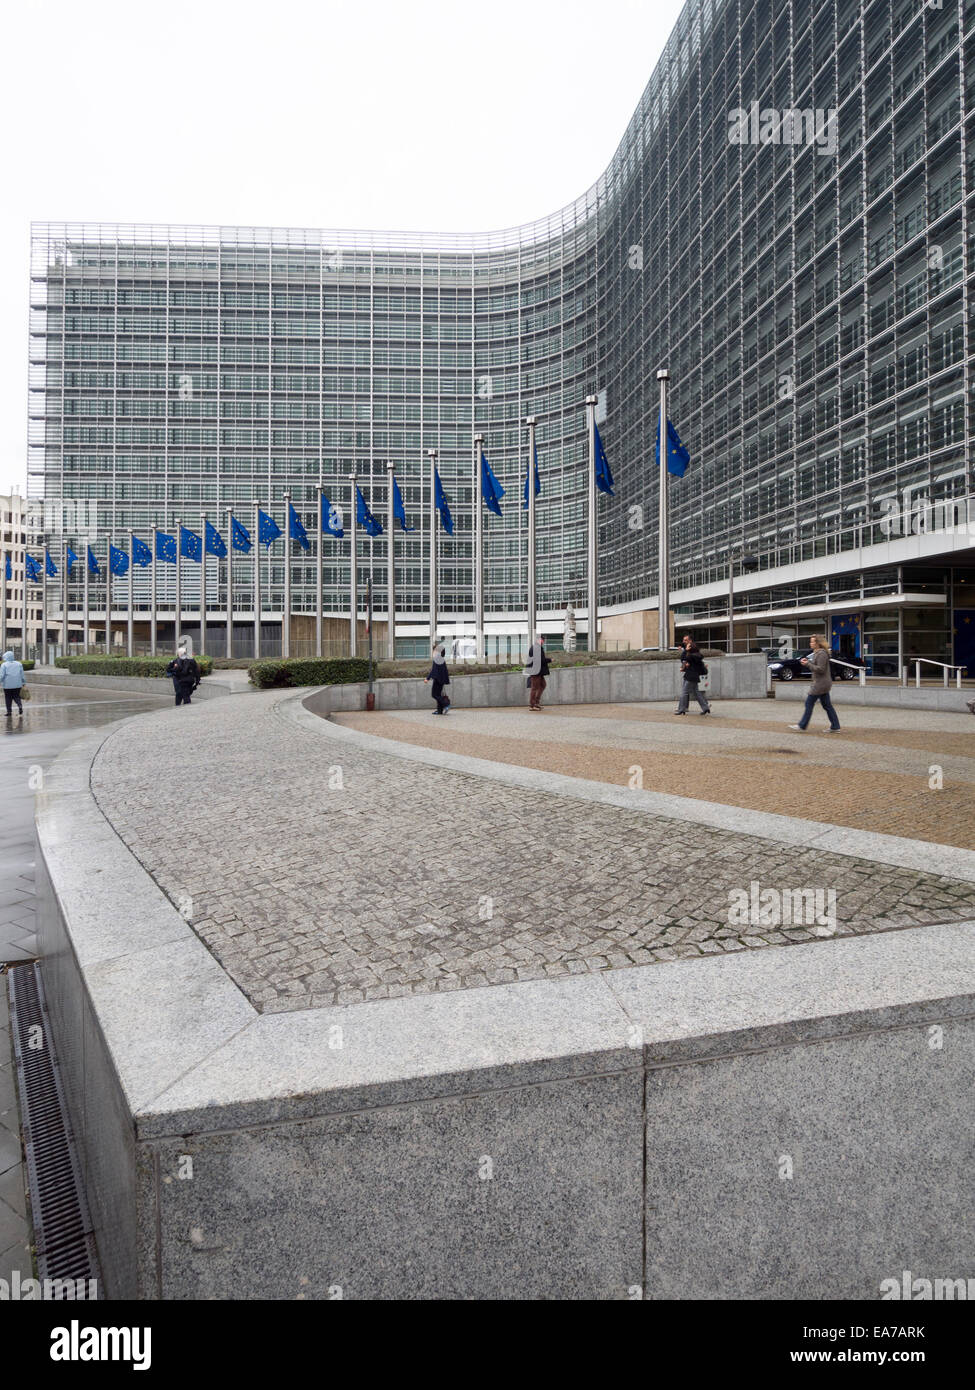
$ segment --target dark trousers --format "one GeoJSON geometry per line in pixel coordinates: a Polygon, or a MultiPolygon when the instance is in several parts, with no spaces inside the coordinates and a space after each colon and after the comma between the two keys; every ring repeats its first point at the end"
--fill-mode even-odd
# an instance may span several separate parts
{"type": "Polygon", "coordinates": [[[445,692],[445,686],[438,684],[432,684],[432,695],[436,702],[437,706],[436,713],[442,715],[445,709],[450,703],[449,697],[445,692]]]}
{"type": "Polygon", "coordinates": [[[178,706],[185,703],[188,706],[191,702],[191,695],[194,688],[192,685],[185,685],[174,682],[175,694],[175,705],[178,706]]]}
{"type": "Polygon", "coordinates": [[[798,722],[800,728],[805,729],[808,725],[817,701],[820,702],[829,719],[831,729],[840,729],[839,721],[831,701],[829,692],[819,695],[811,693],[806,696],[804,713],[798,722]]]}
{"type": "Polygon", "coordinates": [[[23,709],[20,688],[5,689],[3,691],[7,715],[11,715],[12,705],[16,700],[19,712],[23,714],[23,709]]]}
{"type": "Polygon", "coordinates": [[[531,683],[530,690],[530,707],[535,708],[540,708],[541,698],[547,684],[545,676],[540,675],[532,675],[530,678],[531,683]]]}

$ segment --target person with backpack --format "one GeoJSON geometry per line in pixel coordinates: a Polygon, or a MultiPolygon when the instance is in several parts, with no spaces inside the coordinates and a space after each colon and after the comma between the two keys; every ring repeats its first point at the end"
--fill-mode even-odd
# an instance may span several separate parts
{"type": "Polygon", "coordinates": [[[187,655],[186,647],[182,646],[178,650],[176,658],[166,667],[166,673],[172,677],[175,691],[175,705],[190,704],[193,691],[199,686],[201,677],[199,667],[195,660],[187,655]]]}
{"type": "Polygon", "coordinates": [[[0,666],[0,686],[3,690],[7,718],[12,718],[12,704],[16,702],[19,714],[23,715],[22,691],[25,684],[24,668],[21,662],[14,659],[14,654],[11,649],[3,653],[3,660],[0,666]]]}
{"type": "Polygon", "coordinates": [[[432,695],[436,703],[435,715],[445,715],[451,703],[449,697],[444,692],[445,687],[451,683],[445,657],[445,644],[438,642],[433,645],[433,656],[431,669],[425,681],[432,683],[432,695]]]}
{"type": "Polygon", "coordinates": [[[527,663],[525,667],[526,683],[530,691],[529,702],[529,710],[541,711],[541,698],[547,684],[546,678],[550,670],[550,666],[544,647],[544,638],[536,631],[528,651],[527,663]]]}
{"type": "Polygon", "coordinates": [[[708,669],[703,660],[699,648],[690,636],[685,636],[682,640],[684,649],[681,670],[683,679],[681,691],[675,715],[686,715],[692,693],[701,707],[702,716],[710,714],[711,710],[709,703],[698,687],[700,679],[708,674],[708,669]]]}

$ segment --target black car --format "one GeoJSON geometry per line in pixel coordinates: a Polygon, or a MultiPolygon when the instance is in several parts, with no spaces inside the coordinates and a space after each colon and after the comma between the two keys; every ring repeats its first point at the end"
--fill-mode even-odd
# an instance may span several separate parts
{"type": "MultiPolygon", "coordinates": [[[[775,653],[769,652],[769,668],[773,679],[790,680],[798,678],[811,678],[812,672],[811,666],[802,666],[803,657],[808,660],[812,655],[811,648],[788,657],[782,657],[775,653]]],[[[852,680],[857,678],[858,671],[831,659],[830,664],[830,672],[833,680],[852,680]]],[[[856,661],[858,667],[863,663],[856,661]]]]}

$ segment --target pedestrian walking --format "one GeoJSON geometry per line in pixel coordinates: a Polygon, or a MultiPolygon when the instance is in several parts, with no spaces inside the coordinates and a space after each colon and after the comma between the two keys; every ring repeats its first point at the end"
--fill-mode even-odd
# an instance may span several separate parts
{"type": "Polygon", "coordinates": [[[450,677],[445,655],[445,645],[439,642],[434,644],[431,671],[424,680],[432,684],[431,694],[436,703],[435,715],[445,715],[450,707],[450,699],[445,693],[445,687],[450,684],[450,677]]]}
{"type": "Polygon", "coordinates": [[[527,663],[525,667],[526,684],[530,692],[529,699],[529,710],[540,711],[542,695],[547,685],[546,678],[551,668],[545,650],[543,637],[537,631],[529,648],[527,663]]]}
{"type": "Polygon", "coordinates": [[[830,721],[829,732],[840,732],[840,724],[829,695],[832,683],[829,651],[823,639],[814,635],[810,640],[811,652],[809,658],[802,658],[802,664],[811,668],[812,680],[809,692],[806,698],[804,712],[798,723],[788,726],[792,729],[803,732],[808,725],[814,708],[817,701],[821,703],[830,721]]]}
{"type": "Polygon", "coordinates": [[[699,683],[702,677],[708,675],[708,669],[704,662],[699,648],[692,638],[686,636],[682,639],[683,651],[681,670],[683,681],[675,715],[686,715],[691,695],[695,697],[701,709],[702,716],[710,714],[711,710],[708,700],[700,690],[699,683]]]}
{"type": "Polygon", "coordinates": [[[185,647],[180,647],[174,660],[170,662],[165,672],[172,677],[175,691],[175,705],[190,704],[192,694],[200,684],[200,669],[194,658],[189,657],[185,647]]]}
{"type": "Polygon", "coordinates": [[[15,659],[12,649],[3,653],[3,659],[0,665],[0,685],[3,689],[6,718],[12,718],[12,707],[15,702],[19,713],[23,715],[22,691],[25,684],[24,668],[21,662],[15,659]]]}

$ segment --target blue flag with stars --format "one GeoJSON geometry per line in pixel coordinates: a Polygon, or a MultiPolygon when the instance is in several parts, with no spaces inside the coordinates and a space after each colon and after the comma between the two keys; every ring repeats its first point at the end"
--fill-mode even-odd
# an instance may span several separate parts
{"type": "Polygon", "coordinates": [[[205,524],[205,550],[207,554],[212,554],[221,558],[225,557],[227,553],[226,546],[219,531],[207,520],[205,524]]]}
{"type": "Polygon", "coordinates": [[[598,429],[594,422],[595,456],[595,476],[597,489],[610,496],[616,496],[613,490],[614,482],[598,429]]]}
{"type": "Polygon", "coordinates": [[[278,538],[282,535],[281,529],[270,515],[259,509],[258,514],[258,540],[268,548],[278,538]]]}
{"type": "Polygon", "coordinates": [[[378,537],[384,533],[384,529],[369,509],[357,485],[356,486],[356,518],[358,525],[362,526],[366,533],[372,537],[378,537]]]}
{"type": "Polygon", "coordinates": [[[5,558],[5,580],[10,581],[12,578],[12,571],[11,558],[8,554],[5,558]]]}
{"type": "Polygon", "coordinates": [[[91,575],[96,576],[100,576],[100,569],[98,563],[91,546],[87,545],[87,560],[88,570],[91,575]]]}
{"type": "MultiPolygon", "coordinates": [[[[536,498],[541,492],[538,465],[537,450],[537,446],[534,451],[534,490],[536,498]]],[[[529,492],[528,494],[529,482],[528,470],[526,466],[526,474],[523,492],[523,509],[527,511],[529,504],[529,492]]]]}
{"type": "Polygon", "coordinates": [[[483,501],[488,510],[500,517],[502,514],[500,504],[500,500],[505,491],[494,474],[487,457],[482,450],[481,457],[481,484],[483,501]]]}
{"type": "Polygon", "coordinates": [[[191,530],[181,525],[179,529],[180,555],[185,558],[200,562],[202,558],[202,538],[191,530]]]}
{"type": "Polygon", "coordinates": [[[292,540],[297,541],[303,550],[310,550],[310,545],[305,528],[292,503],[289,500],[289,535],[292,540]]]}
{"type": "Polygon", "coordinates": [[[25,553],[25,571],[27,580],[36,583],[40,582],[41,578],[41,567],[39,563],[33,559],[30,555],[25,553]]]}
{"type": "Polygon", "coordinates": [[[45,566],[46,574],[50,577],[57,576],[58,570],[51,557],[49,551],[45,548],[45,566]]]}
{"type": "Polygon", "coordinates": [[[161,531],[156,532],[156,558],[167,563],[175,564],[177,559],[175,538],[161,531]]]}
{"type": "Polygon", "coordinates": [[[149,545],[137,537],[133,537],[133,560],[135,564],[141,567],[148,566],[152,561],[152,553],[149,545]]]}
{"type": "MultiPolygon", "coordinates": [[[[690,459],[689,451],[681,442],[676,430],[668,418],[667,423],[667,469],[670,474],[680,477],[684,475],[690,459]]],[[[658,468],[660,464],[660,428],[658,419],[656,435],[656,448],[655,455],[658,468]]]]}
{"type": "Polygon", "coordinates": [[[111,544],[109,546],[109,566],[112,574],[120,576],[125,574],[129,568],[129,557],[124,551],[111,544]]]}
{"type": "Polygon", "coordinates": [[[447,499],[438,472],[435,468],[434,472],[435,480],[435,506],[439,510],[441,523],[444,530],[449,535],[453,535],[453,523],[447,499]]]}
{"type": "Polygon", "coordinates": [[[236,517],[232,517],[231,534],[231,543],[232,549],[246,553],[251,550],[251,540],[249,531],[236,517]]]}
{"type": "Polygon", "coordinates": [[[74,551],[68,546],[66,549],[67,573],[70,578],[73,565],[78,561],[78,557],[74,551]]]}
{"type": "Polygon", "coordinates": [[[399,522],[401,529],[405,532],[410,532],[416,529],[407,526],[406,522],[404,502],[396,479],[394,474],[393,479],[393,503],[394,519],[399,522]]]}
{"type": "Polygon", "coordinates": [[[326,533],[338,538],[344,537],[343,517],[340,509],[332,504],[323,493],[321,500],[321,530],[326,533]]]}

